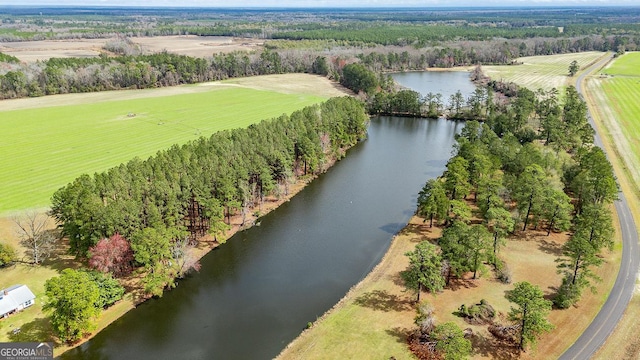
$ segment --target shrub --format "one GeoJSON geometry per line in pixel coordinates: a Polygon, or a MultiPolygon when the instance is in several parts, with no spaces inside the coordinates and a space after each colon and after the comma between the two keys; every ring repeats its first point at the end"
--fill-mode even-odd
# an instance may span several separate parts
{"type": "Polygon", "coordinates": [[[563,280],[561,285],[553,301],[554,306],[560,309],[564,309],[568,308],[576,303],[580,299],[582,290],[581,286],[577,284],[572,284],[566,276],[563,280]]]}
{"type": "Polygon", "coordinates": [[[421,335],[429,335],[435,326],[435,321],[433,315],[434,309],[428,302],[424,301],[419,304],[417,311],[417,314],[414,320],[415,323],[418,327],[421,335]]]}
{"type": "Polygon", "coordinates": [[[125,290],[116,279],[113,278],[111,274],[106,274],[96,271],[86,271],[99,289],[99,297],[95,304],[97,308],[103,309],[112,305],[123,297],[125,290]]]}
{"type": "Polygon", "coordinates": [[[453,314],[458,316],[463,317],[466,322],[472,324],[491,324],[496,314],[495,309],[485,301],[483,298],[479,303],[467,307],[465,304],[461,305],[458,311],[453,314]]]}
{"type": "Polygon", "coordinates": [[[502,283],[509,284],[512,282],[512,274],[509,267],[505,263],[501,263],[502,265],[498,267],[496,271],[498,280],[502,282],[502,283]]]}
{"type": "Polygon", "coordinates": [[[0,243],[0,267],[4,267],[9,265],[16,261],[17,259],[17,254],[15,249],[9,244],[4,244],[0,243]]]}

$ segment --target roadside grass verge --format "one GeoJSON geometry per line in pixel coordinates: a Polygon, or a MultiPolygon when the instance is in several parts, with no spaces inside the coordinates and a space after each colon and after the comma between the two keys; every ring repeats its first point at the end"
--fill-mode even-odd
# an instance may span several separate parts
{"type": "MultiPolygon", "coordinates": [[[[608,153],[616,156],[610,156],[621,190],[626,194],[631,212],[636,222],[636,226],[640,226],[640,189],[638,182],[640,171],[640,159],[638,141],[640,134],[640,106],[638,97],[640,96],[640,67],[635,64],[640,64],[640,53],[628,53],[616,59],[601,72],[610,76],[591,77],[587,79],[586,98],[595,122],[602,134],[603,143],[608,153]]],[[[592,358],[597,359],[637,359],[640,352],[640,339],[637,335],[640,330],[640,285],[636,280],[636,290],[620,322],[604,344],[592,358]]]]}
{"type": "Polygon", "coordinates": [[[494,80],[500,80],[509,81],[528,88],[534,91],[538,89],[542,89],[546,91],[556,88],[562,94],[565,88],[572,83],[575,79],[568,76],[568,70],[569,66],[572,61],[577,61],[581,69],[586,67],[607,54],[600,52],[583,52],[581,53],[575,53],[554,55],[523,57],[514,60],[521,64],[515,65],[483,66],[484,73],[494,80]]]}
{"type": "MultiPolygon", "coordinates": [[[[47,206],[53,192],[83,173],[93,174],[128,161],[137,156],[143,159],[175,144],[182,144],[221,130],[244,127],[262,120],[278,116],[324,100],[328,98],[307,93],[286,93],[227,85],[205,87],[203,91],[190,93],[147,97],[128,100],[97,101],[90,95],[86,102],[60,106],[37,107],[38,99],[24,99],[34,101],[33,108],[5,111],[0,101],[0,131],[3,135],[0,150],[0,214],[15,210],[47,206]]],[[[136,90],[128,91],[133,97],[137,96],[136,90]]]]}
{"type": "Polygon", "coordinates": [[[626,311],[613,334],[609,338],[603,347],[594,355],[593,359],[604,359],[633,360],[638,359],[638,354],[640,354],[640,342],[637,335],[640,331],[640,297],[636,291],[629,304],[626,311]]]}

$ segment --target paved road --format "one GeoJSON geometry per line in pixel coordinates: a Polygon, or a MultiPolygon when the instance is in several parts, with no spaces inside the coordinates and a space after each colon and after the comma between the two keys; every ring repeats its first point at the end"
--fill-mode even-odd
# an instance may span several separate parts
{"type": "MultiPolygon", "coordinates": [[[[601,347],[612,332],[621,318],[633,294],[636,280],[636,275],[640,261],[640,255],[638,251],[638,236],[634,220],[629,209],[625,195],[620,191],[619,199],[614,203],[620,223],[623,248],[621,267],[612,290],[607,300],[593,321],[585,331],[577,340],[560,358],[564,360],[573,359],[589,359],[601,347]]],[[[610,58],[608,57],[590,67],[577,79],[577,91],[584,96],[582,86],[584,77],[603,66],[610,58]]],[[[602,141],[600,135],[596,132],[594,144],[602,148],[602,141]]],[[[589,111],[588,117],[592,127],[596,128],[589,111]]]]}

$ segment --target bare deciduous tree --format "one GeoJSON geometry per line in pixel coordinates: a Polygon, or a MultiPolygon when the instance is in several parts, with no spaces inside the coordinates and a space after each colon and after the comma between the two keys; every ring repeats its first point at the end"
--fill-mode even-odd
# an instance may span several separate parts
{"type": "Polygon", "coordinates": [[[26,252],[31,258],[33,264],[39,264],[46,259],[50,255],[55,243],[56,238],[52,232],[48,227],[51,220],[47,214],[30,211],[12,218],[17,227],[16,231],[22,245],[28,248],[26,252]]]}
{"type": "Polygon", "coordinates": [[[201,266],[197,257],[193,251],[194,245],[189,242],[187,236],[177,240],[173,244],[171,248],[172,256],[175,261],[175,265],[178,272],[178,277],[182,278],[183,277],[190,272],[194,270],[197,272],[200,270],[201,266]]]}

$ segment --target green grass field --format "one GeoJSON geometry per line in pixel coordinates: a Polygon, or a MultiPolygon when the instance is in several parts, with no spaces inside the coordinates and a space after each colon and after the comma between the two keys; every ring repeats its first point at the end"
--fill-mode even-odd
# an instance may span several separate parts
{"type": "Polygon", "coordinates": [[[523,64],[517,65],[483,66],[485,73],[493,79],[509,81],[528,88],[534,91],[538,89],[550,90],[554,87],[561,91],[568,86],[572,79],[568,75],[568,69],[571,62],[576,60],[582,69],[605,55],[605,53],[599,52],[584,52],[582,53],[576,53],[555,55],[524,57],[516,60],[523,64]]]}
{"type": "Polygon", "coordinates": [[[202,136],[208,136],[219,130],[244,127],[264,119],[290,113],[305,106],[323,101],[326,98],[305,94],[287,94],[236,87],[211,87],[210,90],[178,95],[97,102],[59,106],[37,107],[2,112],[3,104],[0,103],[0,214],[20,209],[46,207],[53,192],[83,173],[92,174],[127,161],[135,157],[146,158],[174,144],[182,144],[202,136]]]}
{"type": "MultiPolygon", "coordinates": [[[[612,146],[607,152],[615,155],[612,160],[621,189],[625,192],[630,207],[638,227],[640,187],[640,52],[632,52],[615,59],[600,73],[608,76],[594,76],[587,79],[587,98],[606,145],[612,146]]],[[[600,349],[593,355],[592,359],[637,359],[640,351],[640,339],[637,335],[640,329],[640,278],[636,283],[636,290],[623,316],[615,330],[600,349]]]]}
{"type": "MultiPolygon", "coordinates": [[[[607,76],[593,79],[597,88],[595,99],[600,100],[598,105],[601,111],[606,111],[604,122],[614,122],[619,130],[614,133],[615,142],[619,148],[620,154],[631,169],[640,167],[640,52],[628,53],[621,57],[616,59],[606,68],[601,72],[607,76]]],[[[631,171],[631,175],[636,181],[640,180],[640,175],[635,171],[631,171]]]]}
{"type": "Polygon", "coordinates": [[[611,64],[611,65],[603,69],[602,73],[610,75],[631,76],[640,77],[640,53],[636,52],[630,52],[632,53],[627,53],[616,59],[611,64]]]}
{"type": "MultiPolygon", "coordinates": [[[[629,77],[606,79],[602,84],[606,96],[622,124],[623,128],[633,137],[633,141],[636,145],[640,145],[638,137],[640,133],[640,73],[635,77],[629,77]]],[[[640,150],[640,147],[634,147],[634,150],[640,150]]]]}

